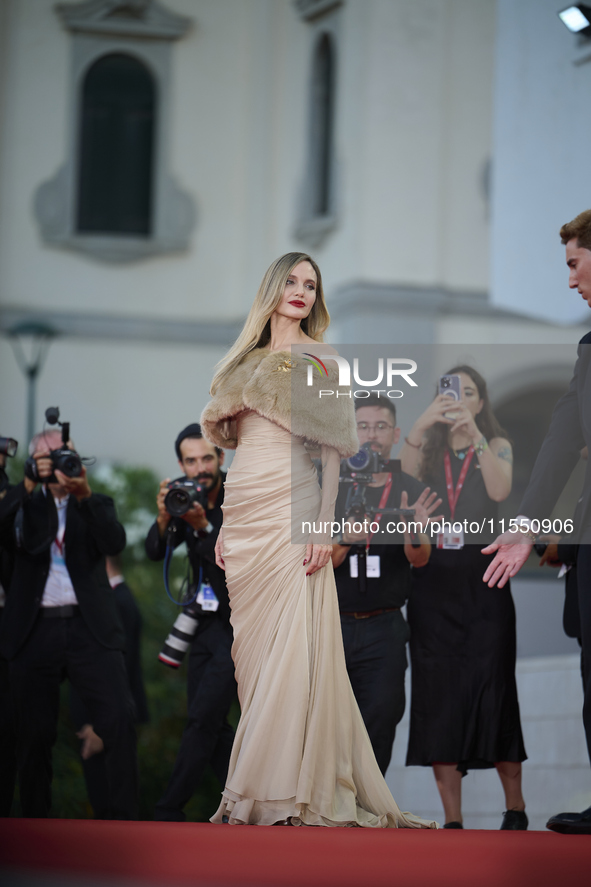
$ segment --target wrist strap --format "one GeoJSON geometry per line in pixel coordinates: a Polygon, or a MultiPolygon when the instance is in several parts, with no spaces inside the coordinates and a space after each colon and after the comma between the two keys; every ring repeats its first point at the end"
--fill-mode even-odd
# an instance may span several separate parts
{"type": "Polygon", "coordinates": [[[410,441],[408,437],[405,437],[404,439],[406,443],[410,446],[415,449],[421,449],[422,447],[422,442],[418,444],[415,444],[410,441]]]}

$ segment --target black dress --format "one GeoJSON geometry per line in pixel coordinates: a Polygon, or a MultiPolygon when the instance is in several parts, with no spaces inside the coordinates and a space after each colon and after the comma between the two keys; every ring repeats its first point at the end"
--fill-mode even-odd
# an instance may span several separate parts
{"type": "MultiPolygon", "coordinates": [[[[408,620],[411,630],[410,643],[412,690],[409,743],[406,764],[427,766],[436,763],[456,763],[463,775],[470,769],[491,767],[499,761],[521,762],[526,759],[521,727],[515,676],[516,643],[515,612],[509,584],[502,588],[489,588],[481,579],[492,557],[482,555],[481,548],[496,535],[496,504],[488,497],[477,459],[473,457],[455,511],[455,521],[487,521],[487,537],[468,535],[469,544],[458,550],[438,549],[433,545],[429,563],[423,568],[413,569],[412,591],[408,607],[408,620]]],[[[443,466],[435,487],[443,498],[439,512],[450,518],[443,466]]],[[[454,489],[464,462],[450,451],[454,489]]]]}

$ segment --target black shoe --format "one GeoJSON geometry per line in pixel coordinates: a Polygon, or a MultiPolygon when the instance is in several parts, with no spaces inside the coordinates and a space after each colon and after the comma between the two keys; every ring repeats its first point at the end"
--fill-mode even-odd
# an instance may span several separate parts
{"type": "Polygon", "coordinates": [[[550,818],[546,825],[547,828],[565,834],[591,834],[591,806],[580,813],[570,813],[570,812],[558,814],[550,818]]]}
{"type": "Polygon", "coordinates": [[[445,823],[443,826],[444,829],[463,829],[463,824],[457,821],[450,821],[452,822],[445,823]]]}
{"type": "Polygon", "coordinates": [[[528,826],[528,819],[525,811],[507,810],[503,815],[503,821],[500,830],[527,830],[528,826]]]}

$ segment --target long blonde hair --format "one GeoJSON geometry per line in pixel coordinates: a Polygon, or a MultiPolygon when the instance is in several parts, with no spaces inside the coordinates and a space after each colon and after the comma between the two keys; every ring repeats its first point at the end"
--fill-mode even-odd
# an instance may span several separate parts
{"type": "Polygon", "coordinates": [[[326,308],[320,269],[308,254],[297,252],[291,252],[281,256],[271,264],[264,276],[242,330],[233,346],[217,365],[215,374],[212,381],[210,394],[214,395],[218,387],[227,376],[231,374],[247,353],[258,347],[263,347],[270,341],[270,318],[281,301],[288,277],[296,266],[303,261],[308,261],[312,266],[317,276],[316,299],[308,317],[301,322],[301,330],[316,341],[322,342],[324,333],[330,322],[330,317],[326,308]]]}

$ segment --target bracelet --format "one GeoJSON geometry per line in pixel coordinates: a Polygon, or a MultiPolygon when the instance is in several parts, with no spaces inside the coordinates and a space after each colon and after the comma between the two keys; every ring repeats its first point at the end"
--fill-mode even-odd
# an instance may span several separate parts
{"type": "Polygon", "coordinates": [[[411,442],[408,437],[403,438],[407,444],[416,449],[421,449],[422,447],[422,442],[418,445],[411,442]]]}
{"type": "Polygon", "coordinates": [[[524,517],[519,518],[518,516],[519,523],[517,523],[517,519],[513,524],[510,532],[518,531],[524,536],[530,540],[530,542],[535,543],[537,536],[530,528],[529,520],[524,517]]]}
{"type": "Polygon", "coordinates": [[[477,456],[481,456],[489,447],[488,441],[483,435],[475,446],[474,444],[474,449],[477,456]]]}
{"type": "Polygon", "coordinates": [[[517,526],[517,528],[521,534],[527,538],[533,543],[535,543],[537,536],[532,531],[530,527],[520,523],[517,526]]]}

